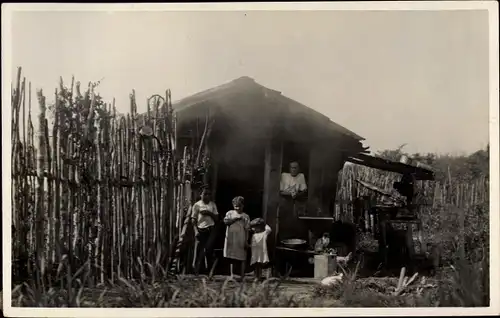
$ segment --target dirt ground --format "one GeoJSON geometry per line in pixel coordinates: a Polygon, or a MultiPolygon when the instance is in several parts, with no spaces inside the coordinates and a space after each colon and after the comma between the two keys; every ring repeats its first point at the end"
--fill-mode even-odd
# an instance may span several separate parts
{"type": "MultiPolygon", "coordinates": [[[[293,299],[298,303],[311,303],[315,297],[314,292],[315,288],[320,285],[320,280],[309,278],[289,278],[282,281],[278,284],[278,280],[270,280],[269,283],[272,286],[278,285],[277,290],[281,294],[285,294],[290,297],[293,296],[293,299]]],[[[206,281],[206,286],[213,290],[220,290],[225,283],[225,291],[235,291],[241,287],[241,283],[234,281],[225,282],[228,280],[228,276],[217,275],[206,281]]],[[[185,288],[192,285],[192,286],[196,285],[197,281],[201,281],[203,278],[187,275],[182,278],[183,281],[189,281],[189,284],[181,283],[180,285],[185,288]]],[[[341,306],[340,300],[327,298],[321,301],[322,306],[331,307],[341,306]]],[[[244,280],[244,288],[252,289],[251,288],[255,281],[253,276],[247,275],[244,280]]],[[[107,295],[107,297],[111,297],[117,300],[122,296],[112,290],[107,295]]],[[[236,278],[240,278],[237,275],[236,278]]]]}
{"type": "MultiPolygon", "coordinates": [[[[306,301],[311,300],[315,297],[314,292],[315,288],[320,284],[321,279],[307,278],[287,278],[289,279],[282,280],[279,285],[277,290],[289,296],[294,296],[294,300],[299,301],[306,301]]],[[[215,289],[220,288],[228,278],[228,276],[216,275],[206,284],[215,289]]],[[[254,283],[254,279],[252,275],[246,275],[244,282],[248,287],[254,283]]],[[[329,303],[324,306],[339,306],[341,301],[333,299],[325,299],[329,303]]],[[[235,289],[239,288],[239,283],[233,283],[228,286],[235,289]]],[[[273,282],[277,284],[277,280],[273,282]]],[[[272,279],[270,283],[273,283],[272,279]]]]}
{"type": "MultiPolygon", "coordinates": [[[[319,284],[321,280],[316,280],[308,278],[297,278],[285,280],[278,288],[289,296],[294,295],[296,300],[302,300],[306,301],[311,299],[316,296],[314,296],[314,290],[319,284]]],[[[325,306],[330,307],[340,306],[341,302],[335,299],[324,299],[323,304],[325,306]]]]}

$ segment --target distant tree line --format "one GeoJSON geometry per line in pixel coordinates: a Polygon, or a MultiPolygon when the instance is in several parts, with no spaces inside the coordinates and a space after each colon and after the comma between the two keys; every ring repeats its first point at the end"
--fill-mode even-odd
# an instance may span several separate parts
{"type": "Polygon", "coordinates": [[[404,145],[394,150],[385,150],[377,153],[377,155],[383,158],[398,161],[403,154],[414,160],[419,161],[431,166],[435,171],[436,177],[436,181],[443,182],[451,179],[463,182],[469,182],[477,179],[481,177],[489,178],[489,144],[485,149],[481,149],[469,155],[460,156],[454,155],[439,155],[432,153],[423,154],[421,153],[415,153],[411,154],[404,151],[404,145]]]}

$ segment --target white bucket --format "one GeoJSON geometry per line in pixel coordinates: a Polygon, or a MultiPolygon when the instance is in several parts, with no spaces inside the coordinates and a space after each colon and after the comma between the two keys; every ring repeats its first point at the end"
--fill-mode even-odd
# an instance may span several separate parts
{"type": "Polygon", "coordinates": [[[400,159],[400,163],[406,164],[410,164],[410,160],[411,161],[408,156],[404,155],[402,155],[400,159]]]}
{"type": "Polygon", "coordinates": [[[336,272],[336,266],[337,268],[336,260],[336,256],[334,255],[322,254],[318,255],[314,255],[314,278],[322,279],[326,277],[330,276],[336,272]]]}

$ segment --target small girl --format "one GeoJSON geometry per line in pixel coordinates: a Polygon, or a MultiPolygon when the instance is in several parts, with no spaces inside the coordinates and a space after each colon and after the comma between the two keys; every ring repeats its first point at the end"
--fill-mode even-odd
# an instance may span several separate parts
{"type": "Polygon", "coordinates": [[[265,222],[262,218],[257,218],[252,221],[250,225],[254,233],[251,239],[251,263],[255,268],[255,275],[257,279],[261,279],[262,270],[269,262],[268,252],[267,245],[267,236],[271,233],[271,229],[265,222]]]}
{"type": "Polygon", "coordinates": [[[231,278],[233,278],[234,272],[233,267],[234,263],[240,263],[241,275],[241,280],[243,280],[245,273],[246,251],[248,239],[248,234],[250,222],[249,216],[243,212],[244,202],[244,198],[240,196],[233,198],[232,204],[234,209],[227,212],[224,218],[224,222],[227,226],[225,240],[223,255],[226,258],[230,259],[231,263],[230,266],[231,278]]]}

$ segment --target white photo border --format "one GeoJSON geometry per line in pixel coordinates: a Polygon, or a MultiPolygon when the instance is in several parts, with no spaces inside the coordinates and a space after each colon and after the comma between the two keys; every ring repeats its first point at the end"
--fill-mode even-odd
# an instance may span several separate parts
{"type": "Polygon", "coordinates": [[[441,316],[486,315],[499,314],[499,274],[500,270],[499,217],[499,81],[498,1],[492,1],[373,1],[371,2],[344,2],[232,3],[161,4],[157,3],[97,4],[70,3],[2,4],[2,105],[2,167],[4,172],[2,192],[3,196],[3,308],[5,316],[26,317],[164,317],[259,317],[326,316],[401,316],[408,315],[417,316],[424,315],[441,316]],[[11,23],[13,11],[153,11],[201,11],[308,10],[364,10],[392,11],[401,10],[405,11],[416,10],[487,10],[489,14],[489,59],[490,79],[489,83],[490,99],[489,127],[490,157],[490,283],[490,307],[476,308],[300,308],[231,308],[221,309],[203,308],[197,309],[179,308],[157,309],[135,308],[120,309],[112,308],[27,308],[11,307],[11,155],[11,133],[10,108],[6,106],[11,104],[10,84],[12,80],[10,74],[12,58],[11,45],[11,23]]]}

